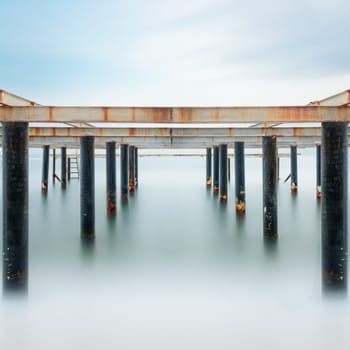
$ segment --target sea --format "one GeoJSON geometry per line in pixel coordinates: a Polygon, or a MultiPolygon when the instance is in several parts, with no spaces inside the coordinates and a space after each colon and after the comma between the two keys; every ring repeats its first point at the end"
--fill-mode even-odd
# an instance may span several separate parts
{"type": "MultiPolygon", "coordinates": [[[[120,201],[120,162],[117,156],[117,212],[115,217],[108,217],[106,210],[106,162],[104,157],[95,157],[95,197],[96,237],[93,244],[84,244],[80,238],[80,184],[78,179],[71,179],[63,190],[59,182],[52,183],[51,176],[52,159],[50,159],[50,180],[47,195],[41,192],[42,149],[29,149],[29,288],[26,297],[17,298],[3,295],[0,308],[0,348],[5,350],[78,349],[204,350],[247,349],[350,349],[350,305],[347,297],[326,296],[322,293],[321,270],[321,203],[316,197],[316,148],[299,148],[298,153],[298,194],[292,195],[289,182],[283,183],[290,172],[289,150],[280,150],[280,179],[278,183],[278,241],[272,246],[263,240],[262,169],[261,149],[246,149],[246,211],[244,216],[236,215],[234,201],[234,162],[231,158],[231,179],[228,186],[228,201],[224,205],[206,184],[206,167],[205,150],[139,150],[138,187],[125,204],[120,201]]],[[[55,164],[60,176],[60,159],[55,164]]]]}

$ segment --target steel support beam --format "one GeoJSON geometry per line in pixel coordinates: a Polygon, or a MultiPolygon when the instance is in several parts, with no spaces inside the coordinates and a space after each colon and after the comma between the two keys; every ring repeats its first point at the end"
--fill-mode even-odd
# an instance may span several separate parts
{"type": "Polygon", "coordinates": [[[17,291],[26,292],[28,283],[28,123],[3,123],[3,130],[4,134],[3,141],[3,172],[2,176],[3,188],[3,250],[2,254],[3,258],[3,288],[5,292],[17,291]]]}
{"type": "Polygon", "coordinates": [[[262,143],[263,151],[263,228],[264,238],[271,240],[277,239],[278,233],[277,227],[278,222],[277,217],[277,171],[276,173],[277,165],[277,157],[276,138],[272,136],[263,137],[263,145],[262,143]]]}
{"type": "Polygon", "coordinates": [[[95,238],[95,190],[94,157],[94,137],[90,136],[81,136],[80,153],[80,163],[81,167],[80,176],[80,204],[81,226],[81,238],[84,240],[91,240],[95,238]]]}
{"type": "Polygon", "coordinates": [[[245,191],[245,170],[244,147],[244,142],[235,142],[235,149],[234,153],[235,157],[235,204],[237,213],[241,215],[245,213],[246,208],[245,191]]]}
{"type": "Polygon", "coordinates": [[[218,193],[219,191],[219,153],[219,148],[218,146],[214,146],[213,153],[213,191],[214,193],[218,193]]]}
{"type": "Polygon", "coordinates": [[[128,123],[237,123],[250,122],[248,123],[269,122],[316,122],[339,121],[350,121],[350,109],[346,107],[297,106],[279,107],[49,107],[45,106],[25,107],[11,107],[5,106],[0,109],[0,121],[35,122],[105,122],[128,123]]]}
{"type": "Polygon", "coordinates": [[[107,142],[106,145],[106,183],[107,215],[115,215],[116,211],[116,146],[115,142],[107,142]]]}
{"type": "Polygon", "coordinates": [[[212,150],[211,148],[207,148],[206,151],[206,184],[207,188],[210,188],[212,183],[212,150]]]}
{"type": "Polygon", "coordinates": [[[322,123],[322,190],[322,245],[323,287],[325,291],[346,291],[348,278],[347,269],[347,198],[348,188],[347,184],[348,168],[348,152],[347,129],[347,123],[341,122],[335,123],[322,123]]]}
{"type": "Polygon", "coordinates": [[[43,148],[43,152],[42,171],[42,175],[41,188],[42,192],[47,192],[48,188],[48,183],[49,165],[49,154],[50,146],[48,145],[44,145],[43,148]]]}

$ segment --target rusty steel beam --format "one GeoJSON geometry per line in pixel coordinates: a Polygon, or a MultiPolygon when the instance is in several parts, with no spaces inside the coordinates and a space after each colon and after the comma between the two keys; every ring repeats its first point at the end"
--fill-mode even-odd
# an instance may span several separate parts
{"type": "Polygon", "coordinates": [[[322,99],[318,101],[314,101],[309,104],[311,106],[346,106],[350,104],[350,90],[346,90],[346,91],[341,92],[326,98],[322,99]]]}
{"type": "MultiPolygon", "coordinates": [[[[148,144],[157,146],[166,145],[178,147],[178,146],[187,145],[191,147],[211,147],[217,144],[225,143],[233,147],[234,142],[246,142],[249,148],[251,144],[260,144],[263,136],[257,136],[255,137],[199,137],[195,138],[189,137],[96,137],[96,146],[100,144],[113,141],[118,144],[129,143],[141,148],[148,147],[148,144]]],[[[50,144],[54,147],[60,147],[64,146],[69,147],[79,143],[79,136],[71,137],[42,137],[30,136],[29,138],[30,146],[39,145],[50,144]]],[[[313,137],[287,137],[279,138],[279,144],[290,146],[291,143],[295,143],[299,146],[311,145],[313,146],[318,142],[320,142],[320,137],[313,137]]],[[[0,139],[0,145],[1,143],[1,137],[0,139]]]]}
{"type": "Polygon", "coordinates": [[[23,98],[12,93],[8,92],[4,90],[0,90],[0,106],[15,106],[13,107],[22,106],[38,106],[40,105],[28,99],[24,98],[23,98]]]}
{"type": "MultiPolygon", "coordinates": [[[[64,128],[60,127],[56,128],[46,127],[31,127],[28,135],[38,137],[73,137],[84,136],[107,137],[191,137],[195,138],[200,137],[250,137],[267,136],[290,137],[321,137],[321,127],[308,127],[304,128],[300,127],[272,128],[184,128],[98,128],[64,128]]],[[[2,135],[2,131],[0,127],[0,136],[2,135]]],[[[348,134],[350,137],[350,128],[348,134]]]]}
{"type": "Polygon", "coordinates": [[[71,122],[75,123],[96,122],[137,123],[238,123],[248,122],[255,123],[262,122],[266,123],[275,122],[319,122],[350,121],[350,109],[346,107],[297,106],[281,107],[49,107],[45,106],[29,107],[9,107],[5,106],[0,109],[0,121],[16,122],[71,122]]]}

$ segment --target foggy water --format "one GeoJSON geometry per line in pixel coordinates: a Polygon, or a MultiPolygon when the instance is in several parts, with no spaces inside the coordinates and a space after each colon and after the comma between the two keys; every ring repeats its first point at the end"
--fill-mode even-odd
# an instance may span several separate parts
{"type": "MultiPolygon", "coordinates": [[[[139,157],[139,187],[124,206],[119,202],[119,158],[117,159],[118,193],[117,216],[109,219],[106,214],[105,190],[105,159],[96,158],[96,239],[93,245],[85,246],[80,241],[79,180],[71,180],[65,190],[50,181],[47,195],[41,194],[41,150],[30,150],[29,293],[24,300],[2,299],[0,321],[0,349],[100,349],[104,348],[137,349],[252,349],[260,348],[279,349],[348,349],[350,345],[350,309],[348,300],[324,300],[321,291],[321,230],[320,221],[321,207],[315,196],[315,149],[302,150],[298,160],[299,191],[297,195],[290,194],[290,183],[282,183],[289,173],[289,158],[281,158],[280,180],[278,185],[279,225],[279,238],[276,246],[266,246],[263,241],[262,224],[262,159],[246,157],[246,175],[247,211],[245,217],[236,217],[234,205],[234,174],[231,160],[231,178],[227,205],[222,205],[214,194],[205,188],[205,157],[139,157]]],[[[60,171],[59,160],[55,167],[60,171]]]]}

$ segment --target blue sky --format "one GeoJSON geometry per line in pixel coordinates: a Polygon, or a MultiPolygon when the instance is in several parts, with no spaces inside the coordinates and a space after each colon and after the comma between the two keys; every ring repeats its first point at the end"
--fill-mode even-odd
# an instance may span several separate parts
{"type": "Polygon", "coordinates": [[[1,1],[0,87],[44,104],[63,105],[276,105],[302,104],[350,88],[350,44],[348,38],[350,23],[347,17],[350,9],[350,3],[345,0],[296,0],[292,1],[224,0],[157,0],[101,1],[85,0],[67,1],[17,0],[1,1]]]}

